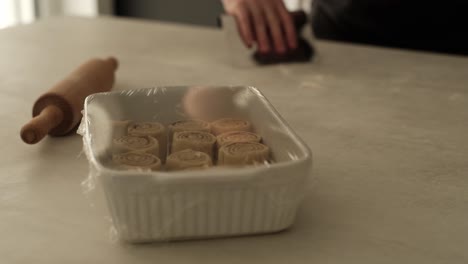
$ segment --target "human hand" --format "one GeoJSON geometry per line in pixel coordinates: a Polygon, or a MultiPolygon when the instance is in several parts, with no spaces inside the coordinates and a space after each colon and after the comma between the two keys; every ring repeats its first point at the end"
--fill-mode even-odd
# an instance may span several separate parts
{"type": "Polygon", "coordinates": [[[295,29],[293,21],[282,0],[222,0],[223,5],[226,13],[235,17],[240,36],[245,44],[249,48],[256,42],[259,53],[266,53],[275,52],[281,54],[285,53],[290,49],[295,49],[297,46],[297,41],[295,29]]]}

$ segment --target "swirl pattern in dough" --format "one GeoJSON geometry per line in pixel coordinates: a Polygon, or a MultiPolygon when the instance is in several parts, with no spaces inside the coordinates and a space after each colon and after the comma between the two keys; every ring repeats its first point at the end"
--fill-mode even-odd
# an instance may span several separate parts
{"type": "Polygon", "coordinates": [[[144,152],[153,154],[157,156],[159,155],[159,146],[158,141],[154,138],[150,136],[136,136],[129,135],[114,139],[114,152],[119,153],[134,151],[144,152]]]}
{"type": "Polygon", "coordinates": [[[184,150],[189,149],[206,153],[212,158],[213,156],[213,151],[214,145],[216,141],[216,137],[210,133],[198,131],[185,131],[181,132],[176,132],[174,135],[172,145],[172,149],[171,153],[173,153],[184,150]]]}
{"type": "Polygon", "coordinates": [[[225,119],[220,119],[213,122],[211,124],[213,134],[218,135],[219,135],[226,132],[237,131],[244,131],[248,132],[252,130],[252,127],[249,121],[233,118],[223,118],[225,119]]]}
{"type": "Polygon", "coordinates": [[[180,170],[195,169],[199,169],[211,167],[213,165],[211,157],[205,153],[188,149],[183,151],[175,152],[168,156],[166,163],[166,168],[170,171],[180,170]]]}
{"type": "Polygon", "coordinates": [[[233,131],[229,132],[226,132],[221,134],[217,136],[217,143],[218,147],[221,147],[228,144],[238,142],[253,142],[260,143],[261,141],[261,137],[257,134],[251,132],[241,131],[233,131]]]}
{"type": "Polygon", "coordinates": [[[123,169],[140,169],[161,170],[161,160],[154,155],[148,153],[138,152],[126,152],[128,153],[117,154],[113,155],[113,162],[118,168],[123,169]]]}
{"type": "Polygon", "coordinates": [[[238,166],[260,164],[264,164],[268,162],[270,150],[266,145],[260,143],[252,142],[238,142],[225,145],[220,148],[218,155],[218,165],[225,165],[238,166]]]}
{"type": "Polygon", "coordinates": [[[163,124],[156,122],[136,122],[128,125],[128,134],[135,136],[149,136],[153,137],[158,141],[159,145],[159,153],[156,155],[163,160],[165,160],[167,145],[167,135],[165,126],[163,124]]]}

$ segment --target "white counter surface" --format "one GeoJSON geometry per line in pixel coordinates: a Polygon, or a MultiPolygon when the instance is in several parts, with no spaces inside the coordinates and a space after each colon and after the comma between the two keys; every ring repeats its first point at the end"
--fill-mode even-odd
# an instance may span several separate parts
{"type": "Polygon", "coordinates": [[[27,263],[44,264],[67,263],[204,263],[355,263],[390,264],[399,263],[449,264],[468,263],[468,58],[323,42],[317,42],[320,58],[313,64],[298,64],[242,69],[232,67],[225,57],[223,35],[220,30],[134,20],[110,19],[58,18],[29,25],[0,30],[0,114],[4,124],[0,130],[0,235],[0,263],[27,263]],[[32,103],[38,96],[79,64],[90,57],[113,55],[120,60],[116,89],[142,88],[156,85],[219,84],[244,84],[259,87],[283,116],[312,149],[314,156],[313,178],[294,227],[288,231],[271,235],[133,246],[110,241],[108,224],[99,210],[92,207],[81,186],[88,173],[87,161],[81,153],[81,137],[77,135],[61,138],[49,138],[34,146],[23,144],[19,136],[19,128],[30,118],[32,103]]]}

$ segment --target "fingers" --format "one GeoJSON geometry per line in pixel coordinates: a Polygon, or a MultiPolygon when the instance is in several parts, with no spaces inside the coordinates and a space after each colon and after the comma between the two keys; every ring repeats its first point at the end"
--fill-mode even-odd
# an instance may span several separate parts
{"type": "Polygon", "coordinates": [[[293,49],[297,47],[297,38],[293,21],[282,0],[222,0],[225,9],[227,13],[235,17],[239,33],[246,46],[250,47],[256,42],[259,53],[268,53],[273,52],[280,53],[284,53],[289,49],[293,49]]]}
{"type": "Polygon", "coordinates": [[[267,5],[264,8],[264,12],[268,25],[268,29],[275,48],[276,52],[281,54],[286,52],[287,48],[285,41],[284,35],[282,30],[281,21],[277,12],[275,6],[267,5]]]}
{"type": "Polygon", "coordinates": [[[261,4],[261,1],[247,1],[253,22],[254,27],[256,36],[256,40],[259,52],[264,53],[270,53],[270,41],[268,35],[267,26],[267,22],[265,19],[263,7],[261,4]]]}
{"type": "Polygon", "coordinates": [[[245,45],[250,48],[253,44],[254,39],[253,34],[253,32],[251,26],[252,22],[251,21],[249,11],[248,11],[246,6],[243,2],[239,2],[237,7],[233,12],[234,17],[235,17],[238,30],[245,45]]]}
{"type": "Polygon", "coordinates": [[[295,49],[297,46],[297,34],[295,29],[293,20],[291,16],[284,5],[285,4],[281,1],[277,1],[277,3],[275,7],[278,13],[279,18],[281,21],[282,28],[284,33],[285,33],[288,45],[290,49],[295,49]]]}

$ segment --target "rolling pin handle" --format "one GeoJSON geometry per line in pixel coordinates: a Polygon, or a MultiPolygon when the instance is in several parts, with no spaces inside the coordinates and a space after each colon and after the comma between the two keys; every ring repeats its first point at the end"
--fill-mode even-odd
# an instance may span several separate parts
{"type": "Polygon", "coordinates": [[[51,130],[56,127],[62,122],[63,118],[63,114],[62,110],[58,107],[54,105],[49,105],[41,111],[41,113],[32,119],[27,124],[23,126],[20,133],[22,140],[26,143],[30,144],[34,144],[38,142],[44,138],[49,132],[51,130]]]}
{"type": "Polygon", "coordinates": [[[116,58],[114,57],[109,57],[105,60],[108,61],[112,64],[112,67],[114,71],[118,68],[118,62],[116,58]]]}

